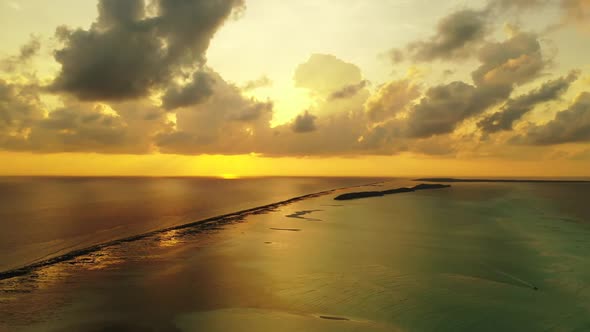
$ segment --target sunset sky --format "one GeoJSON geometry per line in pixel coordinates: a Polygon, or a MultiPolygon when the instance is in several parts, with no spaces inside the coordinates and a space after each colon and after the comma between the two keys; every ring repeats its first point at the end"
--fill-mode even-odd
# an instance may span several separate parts
{"type": "Polygon", "coordinates": [[[185,175],[217,176],[306,175],[403,176],[426,175],[465,176],[590,176],[590,0],[490,0],[486,1],[366,0],[76,0],[0,0],[0,175],[185,175]]]}

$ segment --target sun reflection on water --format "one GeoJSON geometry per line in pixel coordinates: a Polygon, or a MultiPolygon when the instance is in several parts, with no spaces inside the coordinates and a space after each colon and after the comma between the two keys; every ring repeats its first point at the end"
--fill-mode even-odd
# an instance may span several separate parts
{"type": "Polygon", "coordinates": [[[158,243],[160,247],[171,247],[175,246],[181,242],[178,237],[182,235],[183,234],[180,234],[178,230],[172,230],[170,231],[165,233],[160,236],[159,239],[158,243]]]}

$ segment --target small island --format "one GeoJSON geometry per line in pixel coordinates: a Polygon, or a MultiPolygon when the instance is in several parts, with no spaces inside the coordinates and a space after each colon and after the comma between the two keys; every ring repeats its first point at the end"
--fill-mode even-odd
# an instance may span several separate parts
{"type": "Polygon", "coordinates": [[[423,183],[410,188],[404,187],[398,188],[382,191],[376,191],[354,192],[348,193],[340,195],[334,198],[334,200],[350,200],[363,198],[374,197],[379,197],[387,195],[403,193],[419,191],[420,190],[439,189],[451,187],[450,185],[438,184],[425,184],[423,183]]]}

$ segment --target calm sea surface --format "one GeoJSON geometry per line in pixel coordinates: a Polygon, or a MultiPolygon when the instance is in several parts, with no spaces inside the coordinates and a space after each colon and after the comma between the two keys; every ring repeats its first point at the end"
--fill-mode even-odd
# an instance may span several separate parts
{"type": "Polygon", "coordinates": [[[223,214],[284,200],[293,197],[341,187],[370,183],[379,179],[356,178],[259,178],[228,180],[212,178],[104,178],[62,177],[38,178],[6,177],[0,179],[0,271],[12,268],[88,246],[223,214]]]}
{"type": "MultiPolygon", "coordinates": [[[[334,201],[334,197],[348,191],[383,190],[416,184],[408,180],[392,180],[382,184],[338,191],[213,224],[163,232],[134,241],[124,242],[35,270],[26,275],[0,281],[0,331],[98,332],[287,331],[490,331],[590,331],[590,183],[452,183],[452,187],[348,201],[334,201]]],[[[174,224],[324,189],[372,181],[363,179],[260,179],[233,181],[190,179],[4,179],[2,227],[11,233],[2,233],[5,258],[13,248],[22,249],[25,242],[31,246],[76,238],[86,239],[84,243],[174,224]],[[5,218],[11,211],[20,221],[5,218]]]]}

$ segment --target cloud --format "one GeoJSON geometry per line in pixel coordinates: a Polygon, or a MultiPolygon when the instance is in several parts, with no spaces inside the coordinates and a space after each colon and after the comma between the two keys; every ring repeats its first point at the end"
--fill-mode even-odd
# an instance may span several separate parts
{"type": "Polygon", "coordinates": [[[583,28],[590,28],[590,0],[561,0],[561,6],[564,11],[564,19],[566,23],[572,23],[577,25],[583,28]]]}
{"type": "Polygon", "coordinates": [[[491,11],[487,10],[462,9],[454,12],[440,19],[436,27],[436,33],[426,40],[421,40],[410,42],[403,49],[395,48],[388,52],[393,63],[397,63],[402,61],[407,58],[413,61],[424,62],[430,62],[436,60],[452,60],[463,59],[472,56],[480,45],[484,42],[486,37],[491,31],[491,23],[489,18],[491,11]]]}
{"type": "MultiPolygon", "coordinates": [[[[459,58],[463,58],[469,55],[477,44],[482,42],[488,31],[487,23],[487,19],[484,12],[466,9],[455,12],[441,19],[437,26],[436,32],[428,41],[419,41],[413,42],[407,45],[407,52],[413,60],[418,61],[447,60],[459,58]]],[[[397,51],[392,54],[399,58],[397,51]]]]}
{"type": "Polygon", "coordinates": [[[115,115],[102,113],[100,106],[80,105],[73,105],[52,111],[47,118],[43,119],[34,127],[28,140],[31,149],[42,151],[63,152],[80,151],[107,152],[115,149],[125,143],[126,129],[124,120],[115,115]]]}
{"type": "Polygon", "coordinates": [[[407,127],[406,136],[416,138],[426,138],[435,135],[450,133],[455,129],[457,125],[470,116],[481,112],[491,105],[494,99],[488,98],[476,87],[459,81],[451,82],[451,83],[430,88],[425,95],[409,114],[407,121],[407,127]]]}
{"type": "Polygon", "coordinates": [[[261,77],[255,80],[249,81],[244,84],[241,88],[244,91],[248,91],[260,88],[271,86],[273,82],[272,81],[269,77],[265,76],[261,76],[261,77]]]}
{"type": "Polygon", "coordinates": [[[155,107],[145,103],[137,102],[110,105],[80,102],[72,100],[66,100],[64,106],[53,110],[45,116],[37,116],[33,121],[29,121],[23,135],[15,135],[1,142],[0,146],[6,150],[28,151],[48,153],[59,152],[87,152],[141,154],[154,152],[153,136],[160,131],[168,130],[169,126],[165,118],[164,112],[155,107]]]}
{"type": "Polygon", "coordinates": [[[491,42],[486,44],[478,53],[478,58],[482,64],[477,70],[472,73],[472,78],[477,85],[485,85],[492,86],[522,84],[530,81],[538,76],[549,62],[543,57],[540,44],[536,35],[532,33],[519,32],[507,40],[502,42],[491,42]]]}
{"type": "Polygon", "coordinates": [[[333,92],[330,96],[329,99],[344,99],[349,98],[355,95],[361,90],[365,88],[369,83],[367,80],[363,80],[358,83],[345,86],[338,90],[333,92]]]}
{"type": "Polygon", "coordinates": [[[18,60],[23,61],[31,60],[30,59],[38,54],[41,48],[41,44],[40,39],[38,36],[31,36],[31,37],[30,41],[22,46],[21,45],[20,52],[18,58],[18,60]]]}
{"type": "Polygon", "coordinates": [[[290,122],[273,128],[265,133],[269,136],[260,135],[256,139],[256,151],[270,156],[291,155],[319,155],[330,156],[346,154],[371,153],[362,147],[358,140],[361,135],[366,131],[368,123],[364,109],[364,105],[369,95],[369,89],[362,88],[347,98],[329,98],[335,91],[339,91],[349,86],[362,84],[362,75],[360,69],[356,65],[346,62],[332,55],[321,55],[305,62],[299,68],[305,69],[295,74],[295,79],[300,83],[305,82],[304,87],[309,90],[311,95],[317,97],[314,104],[313,115],[309,112],[300,114],[290,122]],[[300,133],[302,129],[307,130],[304,135],[300,133]]]}
{"type": "Polygon", "coordinates": [[[269,101],[263,102],[250,98],[245,98],[238,87],[225,81],[219,74],[209,70],[208,74],[213,80],[211,95],[206,100],[176,110],[176,128],[159,134],[154,138],[161,152],[190,154],[213,153],[231,154],[236,153],[249,153],[257,150],[257,140],[261,137],[268,137],[271,131],[270,124],[273,112],[273,104],[269,101]]]}
{"type": "Polygon", "coordinates": [[[140,154],[153,152],[153,135],[159,131],[170,130],[165,117],[165,112],[145,101],[136,101],[109,105],[98,103],[86,103],[66,98],[62,100],[63,106],[46,112],[40,100],[41,89],[36,86],[16,85],[0,80],[0,149],[8,150],[42,152],[73,152],[128,153],[140,154]]]}
{"type": "Polygon", "coordinates": [[[361,148],[366,153],[373,154],[390,155],[405,152],[410,152],[427,155],[450,155],[457,152],[457,139],[449,135],[440,136],[418,137],[410,137],[408,134],[408,124],[404,118],[394,118],[377,125],[364,132],[360,141],[361,148]]]}
{"type": "Polygon", "coordinates": [[[194,73],[190,82],[184,86],[179,86],[174,83],[171,87],[167,89],[165,94],[162,98],[162,105],[165,109],[172,110],[180,107],[184,107],[196,104],[203,101],[213,93],[213,89],[212,85],[215,84],[215,80],[208,74],[206,70],[199,70],[194,73]]]}
{"type": "MultiPolygon", "coordinates": [[[[437,60],[444,60],[448,61],[464,59],[476,55],[480,47],[493,32],[496,18],[508,11],[522,12],[523,10],[540,7],[548,4],[550,0],[490,0],[483,10],[463,9],[455,11],[441,18],[437,24],[435,33],[425,40],[419,40],[408,43],[404,48],[394,48],[389,51],[390,58],[394,64],[408,58],[415,62],[431,62],[437,60]]],[[[566,1],[588,1],[586,0],[562,0],[566,1]]]]}
{"type": "Polygon", "coordinates": [[[407,79],[403,79],[401,80],[389,82],[380,87],[380,89],[368,99],[365,105],[365,109],[368,117],[371,121],[376,122],[382,121],[395,116],[404,110],[415,99],[420,96],[420,89],[415,83],[407,79]]]}
{"type": "Polygon", "coordinates": [[[321,109],[331,103],[328,102],[319,106],[315,111],[317,118],[313,120],[315,130],[302,133],[294,131],[293,122],[273,128],[270,136],[257,138],[257,151],[266,155],[275,156],[293,155],[298,156],[316,155],[327,156],[375,153],[375,150],[364,149],[359,142],[359,138],[366,129],[366,119],[362,110],[362,105],[356,105],[355,110],[328,113],[321,109]]]}
{"type": "Polygon", "coordinates": [[[404,61],[405,57],[404,51],[400,49],[394,48],[389,51],[389,56],[393,64],[396,64],[401,62],[404,61]]]}
{"type": "Polygon", "coordinates": [[[362,111],[362,106],[365,102],[370,94],[369,88],[367,90],[368,81],[363,80],[360,68],[354,64],[346,62],[333,55],[325,54],[314,54],[305,62],[297,66],[293,79],[297,87],[306,89],[314,102],[314,114],[320,118],[327,119],[327,115],[352,112],[362,111]]]}
{"type": "Polygon", "coordinates": [[[304,113],[297,116],[294,121],[292,125],[292,130],[297,133],[305,133],[314,131],[317,129],[316,125],[316,121],[317,117],[311,114],[306,110],[304,113]]]}
{"type": "Polygon", "coordinates": [[[24,86],[9,83],[0,79],[0,143],[8,140],[12,141],[24,139],[28,134],[28,130],[35,122],[44,117],[44,112],[41,107],[40,101],[38,95],[38,88],[34,86],[24,86]]]}
{"type": "Polygon", "coordinates": [[[360,69],[354,64],[348,63],[332,55],[324,54],[313,54],[306,62],[299,65],[296,69],[294,76],[295,86],[308,89],[314,93],[323,96],[330,96],[334,91],[338,91],[348,86],[360,84],[362,77],[360,69]]]}
{"type": "MultiPolygon", "coordinates": [[[[546,1],[524,0],[511,1],[495,0],[481,10],[459,10],[442,18],[430,38],[409,43],[405,48],[391,51],[396,61],[455,61],[469,57],[479,62],[471,73],[471,80],[448,82],[450,74],[444,73],[442,82],[427,85],[416,78],[395,79],[370,89],[359,67],[330,54],[313,54],[296,68],[293,78],[296,87],[307,90],[313,110],[300,113],[287,123],[271,126],[275,106],[272,101],[246,97],[245,92],[272,84],[266,75],[238,86],[227,81],[206,64],[206,52],[212,37],[228,18],[243,8],[243,0],[113,0],[99,0],[97,19],[86,29],[59,27],[55,33],[61,44],[53,54],[61,69],[48,88],[63,105],[47,112],[39,95],[48,91],[31,84],[27,85],[0,81],[0,149],[47,153],[68,151],[110,153],[241,154],[253,152],[273,156],[392,154],[406,152],[434,155],[463,155],[478,149],[480,131],[488,133],[512,129],[513,124],[539,104],[559,98],[577,77],[578,73],[546,82],[525,94],[509,99],[516,87],[532,82],[542,76],[550,61],[543,53],[538,35],[514,30],[506,40],[494,41],[495,14],[542,6],[546,1]],[[484,113],[496,105],[502,105],[497,113],[484,113]]],[[[588,97],[583,93],[568,110],[557,113],[556,118],[545,124],[524,124],[517,129],[525,131],[512,142],[541,145],[588,141],[588,97]]],[[[40,42],[32,40],[13,57],[15,63],[27,63],[39,52],[40,42]]],[[[493,136],[478,153],[497,153],[514,133],[493,136]]],[[[464,70],[457,70],[453,78],[464,74],[464,70]]]]}
{"type": "Polygon", "coordinates": [[[272,115],[273,109],[273,103],[269,101],[265,102],[260,102],[255,99],[251,99],[247,102],[249,106],[245,107],[240,113],[229,119],[234,120],[248,122],[257,121],[258,119],[265,118],[266,115],[272,115]]]}
{"type": "Polygon", "coordinates": [[[198,104],[176,110],[176,128],[157,135],[156,142],[160,152],[167,153],[200,154],[206,153],[225,154],[248,153],[254,152],[270,156],[298,155],[334,155],[368,153],[373,151],[363,149],[358,140],[367,127],[367,120],[363,105],[369,94],[368,89],[363,89],[350,98],[332,100],[327,98],[333,91],[326,87],[342,87],[341,77],[348,77],[350,82],[359,83],[361,79],[360,69],[355,65],[346,63],[334,56],[323,56],[319,67],[314,66],[314,70],[299,76],[300,82],[308,83],[304,86],[312,95],[319,96],[314,106],[314,111],[301,113],[290,122],[274,127],[270,125],[273,113],[273,105],[270,101],[263,102],[243,96],[241,89],[224,81],[217,74],[211,74],[215,79],[212,95],[206,100],[198,104]]]}
{"type": "MultiPolygon", "coordinates": [[[[364,89],[351,98],[335,100],[321,99],[314,114],[304,113],[289,123],[272,128],[270,124],[273,113],[273,102],[244,97],[240,88],[227,82],[210,68],[202,68],[201,73],[207,75],[200,78],[194,74],[188,84],[174,86],[175,98],[163,98],[164,104],[178,106],[178,100],[184,100],[183,91],[204,91],[201,85],[195,83],[206,77],[210,91],[199,101],[182,102],[184,106],[168,110],[146,98],[132,100],[103,102],[81,101],[72,97],[62,96],[63,106],[52,110],[46,116],[39,102],[39,89],[31,90],[30,95],[23,99],[27,90],[20,86],[10,86],[10,99],[24,107],[28,107],[35,116],[28,116],[22,121],[10,123],[14,129],[1,131],[15,133],[0,138],[0,148],[7,150],[31,151],[43,153],[64,152],[89,152],[139,154],[152,152],[190,154],[238,154],[254,152],[275,156],[286,155],[328,155],[366,153],[357,142],[359,137],[366,128],[366,120],[363,104],[369,93],[364,89]],[[166,117],[171,111],[175,116],[175,122],[169,122],[166,117]]],[[[331,72],[318,70],[314,73],[324,79],[337,81],[343,73],[336,71],[333,77],[325,76],[331,72]]],[[[350,69],[347,74],[354,73],[359,68],[346,66],[350,69]]],[[[334,57],[335,64],[342,61],[334,57]]],[[[18,110],[13,105],[8,110],[18,110]]],[[[309,82],[315,79],[308,75],[309,82]]]]}
{"type": "MultiPolygon", "coordinates": [[[[519,32],[507,40],[500,42],[488,42],[477,52],[480,65],[472,74],[474,85],[458,81],[430,87],[418,103],[410,107],[404,120],[396,123],[396,132],[403,137],[416,138],[427,138],[437,135],[451,134],[464,120],[482,113],[492,106],[501,102],[509,97],[516,85],[523,84],[530,81],[538,76],[547,64],[547,60],[543,57],[536,35],[528,33],[519,32]]],[[[405,98],[398,96],[392,100],[403,100],[402,105],[406,104],[405,98]]],[[[379,106],[380,100],[371,102],[379,106]]],[[[395,87],[393,91],[400,91],[395,87]]]]}
{"type": "Polygon", "coordinates": [[[80,29],[73,29],[63,26],[57,29],[56,35],[64,44],[63,48],[55,51],[55,60],[61,64],[61,71],[50,86],[52,91],[69,93],[83,100],[124,100],[146,96],[155,89],[164,87],[173,81],[176,76],[205,63],[204,54],[213,35],[233,11],[240,9],[243,5],[242,0],[155,0],[156,16],[146,16],[145,4],[143,0],[100,0],[98,5],[99,17],[88,30],[80,29]]]}
{"type": "Polygon", "coordinates": [[[568,75],[555,80],[547,81],[540,87],[528,93],[507,101],[500,111],[486,116],[477,123],[482,132],[486,134],[501,131],[511,130],[515,122],[523,117],[527,113],[531,111],[538,104],[554,100],[558,98],[566,92],[570,86],[579,77],[579,72],[573,71],[568,75]]]}
{"type": "Polygon", "coordinates": [[[40,51],[41,47],[41,42],[40,37],[32,35],[28,42],[21,46],[18,55],[8,57],[0,60],[0,69],[7,72],[13,72],[18,68],[22,66],[26,66],[30,65],[31,59],[38,55],[40,51]]]}
{"type": "Polygon", "coordinates": [[[536,145],[550,145],[566,143],[586,142],[590,142],[590,92],[583,92],[578,96],[570,107],[566,110],[556,113],[554,119],[543,125],[532,125],[524,135],[515,137],[514,142],[536,145]]]}

